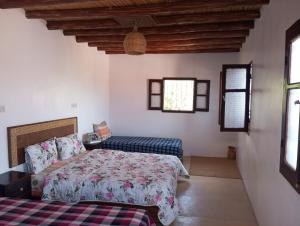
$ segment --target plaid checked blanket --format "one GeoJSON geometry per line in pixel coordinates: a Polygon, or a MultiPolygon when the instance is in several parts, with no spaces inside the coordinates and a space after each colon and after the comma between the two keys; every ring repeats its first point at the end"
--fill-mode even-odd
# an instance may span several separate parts
{"type": "Polygon", "coordinates": [[[142,137],[120,136],[112,136],[106,140],[101,143],[101,148],[105,149],[120,150],[127,152],[153,153],[157,154],[161,154],[172,155],[176,156],[180,159],[182,159],[183,152],[182,149],[182,140],[175,138],[164,138],[142,137]]]}
{"type": "Polygon", "coordinates": [[[146,214],[145,210],[126,208],[106,206],[87,204],[68,205],[57,202],[44,202],[35,200],[15,199],[0,197],[0,225],[51,225],[55,226],[78,225],[106,225],[139,226],[154,226],[156,225],[150,217],[146,214]]]}

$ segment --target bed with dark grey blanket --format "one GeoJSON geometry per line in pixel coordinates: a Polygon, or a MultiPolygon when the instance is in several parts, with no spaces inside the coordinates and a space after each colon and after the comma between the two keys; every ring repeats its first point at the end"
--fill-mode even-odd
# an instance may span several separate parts
{"type": "Polygon", "coordinates": [[[127,152],[153,153],[158,154],[172,155],[177,156],[181,160],[183,155],[182,145],[182,141],[177,138],[163,138],[145,137],[123,136],[112,136],[106,140],[101,143],[101,148],[104,149],[121,150],[127,152]]]}
{"type": "Polygon", "coordinates": [[[19,199],[15,199],[3,197],[0,197],[0,225],[21,225],[25,226],[42,225],[44,226],[49,225],[63,226],[70,225],[114,225],[133,226],[131,225],[140,226],[152,226],[156,225],[152,219],[148,215],[145,210],[137,209],[108,206],[104,206],[93,204],[83,204],[69,205],[59,202],[44,202],[36,200],[19,199]]]}

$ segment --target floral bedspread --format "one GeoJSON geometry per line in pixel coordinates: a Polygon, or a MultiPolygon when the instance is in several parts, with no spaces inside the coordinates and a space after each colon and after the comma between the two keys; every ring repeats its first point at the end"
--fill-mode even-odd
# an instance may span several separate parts
{"type": "Polygon", "coordinates": [[[67,164],[71,161],[73,161],[78,158],[79,158],[86,153],[82,153],[78,155],[70,158],[66,160],[58,161],[54,163],[42,171],[37,174],[32,174],[31,177],[31,188],[32,196],[38,198],[39,198],[42,196],[44,185],[45,177],[46,177],[52,172],[62,167],[67,164]]]}
{"type": "Polygon", "coordinates": [[[42,200],[58,200],[73,203],[82,200],[97,200],[111,202],[127,203],[148,206],[158,206],[160,210],[158,216],[162,224],[167,225],[171,224],[179,212],[179,208],[176,196],[177,180],[179,175],[188,177],[188,174],[181,162],[176,156],[152,154],[133,153],[111,150],[92,150],[51,173],[45,177],[42,200]]]}

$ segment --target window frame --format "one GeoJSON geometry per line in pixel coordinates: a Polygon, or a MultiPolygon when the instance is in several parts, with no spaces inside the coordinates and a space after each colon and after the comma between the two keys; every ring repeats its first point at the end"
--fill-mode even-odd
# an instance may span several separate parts
{"type": "Polygon", "coordinates": [[[280,172],[298,193],[300,194],[300,183],[299,185],[300,179],[300,123],[299,121],[298,129],[299,133],[298,134],[298,145],[297,166],[295,171],[286,161],[286,151],[287,131],[288,113],[288,109],[289,91],[293,89],[300,89],[300,82],[296,83],[290,83],[291,54],[291,46],[294,40],[300,37],[300,20],[299,20],[289,28],[286,32],[285,55],[285,68],[284,72],[283,95],[283,103],[282,120],[281,143],[280,150],[281,148],[280,155],[280,172]]]}
{"type": "Polygon", "coordinates": [[[162,80],[162,104],[161,108],[162,112],[173,113],[195,113],[196,107],[196,103],[197,85],[197,80],[196,78],[192,78],[188,77],[187,78],[181,77],[164,77],[162,80]],[[167,80],[171,80],[178,81],[176,80],[187,81],[194,81],[194,87],[193,104],[193,110],[189,111],[173,110],[165,110],[164,107],[164,93],[165,81],[167,80]]]}
{"type": "Polygon", "coordinates": [[[204,80],[202,79],[198,80],[197,78],[193,77],[165,77],[161,79],[148,79],[148,110],[159,110],[166,113],[188,113],[205,112],[209,112],[210,106],[209,108],[210,100],[210,80],[204,80]],[[191,111],[165,110],[163,109],[164,105],[164,81],[167,80],[192,80],[194,81],[194,85],[193,106],[193,110],[191,111]],[[158,107],[153,107],[152,104],[152,96],[160,96],[160,106],[158,107]],[[197,98],[200,97],[205,97],[206,99],[205,104],[206,106],[202,108],[198,107],[197,106],[197,98]],[[206,85],[206,93],[204,94],[198,94],[198,86],[199,82],[206,85]],[[160,86],[160,93],[153,93],[153,83],[158,83],[160,86]]]}
{"type": "Polygon", "coordinates": [[[220,75],[220,96],[219,98],[221,102],[219,105],[220,107],[220,114],[219,118],[220,130],[222,132],[248,132],[249,130],[249,112],[250,90],[251,68],[251,64],[228,64],[222,66],[222,71],[220,75]],[[229,128],[225,127],[225,108],[226,104],[225,101],[225,97],[226,93],[231,93],[233,92],[240,92],[238,93],[244,92],[246,100],[245,101],[245,110],[244,123],[244,127],[242,128],[229,128]],[[247,72],[246,77],[246,88],[244,89],[226,89],[226,71],[229,69],[240,69],[238,68],[245,69],[246,69],[247,72]]]}

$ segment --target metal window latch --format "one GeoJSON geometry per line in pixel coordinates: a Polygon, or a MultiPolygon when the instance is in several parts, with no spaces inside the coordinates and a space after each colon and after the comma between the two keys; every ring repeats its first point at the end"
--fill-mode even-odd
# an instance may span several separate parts
{"type": "Polygon", "coordinates": [[[297,100],[293,103],[296,105],[300,105],[300,100],[297,100]]]}

